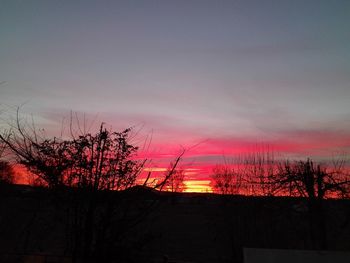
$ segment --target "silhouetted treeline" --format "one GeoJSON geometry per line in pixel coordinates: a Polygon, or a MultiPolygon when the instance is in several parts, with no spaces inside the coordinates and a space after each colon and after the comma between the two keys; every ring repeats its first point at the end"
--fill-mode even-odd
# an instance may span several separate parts
{"type": "Polygon", "coordinates": [[[213,169],[211,177],[213,181],[213,187],[216,192],[224,194],[234,194],[272,196],[280,196],[305,197],[313,199],[336,198],[349,198],[350,194],[350,175],[349,171],[345,165],[345,160],[341,159],[334,161],[330,164],[324,164],[315,162],[309,158],[305,160],[294,161],[274,159],[274,154],[269,151],[261,151],[241,157],[232,164],[224,164],[218,165],[213,169]]]}

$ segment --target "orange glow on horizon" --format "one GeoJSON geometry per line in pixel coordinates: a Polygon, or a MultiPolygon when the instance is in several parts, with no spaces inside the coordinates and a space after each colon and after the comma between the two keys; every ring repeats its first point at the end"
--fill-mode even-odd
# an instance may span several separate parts
{"type": "Polygon", "coordinates": [[[209,180],[185,180],[184,183],[186,187],[185,188],[184,192],[197,192],[208,193],[212,193],[213,191],[212,187],[211,186],[211,181],[209,180]]]}
{"type": "Polygon", "coordinates": [[[23,166],[18,164],[14,165],[13,164],[14,173],[15,171],[15,176],[14,183],[19,184],[30,184],[31,175],[29,171],[23,166]]]}
{"type": "Polygon", "coordinates": [[[147,167],[149,168],[144,168],[143,171],[146,172],[163,172],[167,171],[167,168],[159,167],[147,167]]]}
{"type": "MultiPolygon", "coordinates": [[[[204,143],[194,148],[187,151],[178,165],[177,169],[183,170],[184,174],[184,181],[185,187],[184,192],[214,192],[212,185],[211,176],[214,167],[218,164],[223,164],[228,165],[233,168],[238,168],[242,169],[243,164],[239,163],[239,156],[243,157],[247,154],[253,154],[260,150],[264,151],[264,144],[259,150],[259,145],[242,141],[240,142],[233,140],[216,140],[205,144],[204,143]]],[[[168,169],[176,154],[170,154],[162,153],[157,155],[153,155],[154,159],[145,165],[149,167],[144,167],[139,177],[137,178],[136,183],[142,185],[150,172],[149,184],[154,185],[164,177],[168,169]]],[[[271,145],[271,151],[276,155],[276,160],[280,159],[279,153],[283,156],[283,152],[290,152],[297,153],[303,149],[312,149],[316,146],[311,144],[306,147],[286,141],[283,143],[275,143],[271,145]]],[[[20,184],[31,184],[35,177],[31,174],[21,165],[14,165],[15,171],[15,183],[20,184]]],[[[169,147],[164,146],[163,150],[172,152],[169,147]]],[[[303,159],[302,155],[296,158],[303,159]]],[[[318,156],[323,156],[320,151],[318,156]]],[[[324,144],[329,143],[326,139],[324,144]]]]}

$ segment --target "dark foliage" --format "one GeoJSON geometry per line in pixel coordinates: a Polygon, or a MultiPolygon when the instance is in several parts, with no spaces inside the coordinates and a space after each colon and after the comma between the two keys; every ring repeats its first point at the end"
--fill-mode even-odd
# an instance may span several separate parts
{"type": "Polygon", "coordinates": [[[10,184],[14,182],[14,178],[15,174],[14,170],[11,164],[5,161],[0,161],[0,184],[10,184]]]}

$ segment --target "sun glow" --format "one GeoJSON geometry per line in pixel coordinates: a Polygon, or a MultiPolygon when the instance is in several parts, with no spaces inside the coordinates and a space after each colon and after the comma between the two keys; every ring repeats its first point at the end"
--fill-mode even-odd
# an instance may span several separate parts
{"type": "MultiPolygon", "coordinates": [[[[200,168],[183,168],[185,179],[183,182],[184,186],[183,192],[213,192],[211,185],[211,181],[206,178],[202,178],[201,174],[204,170],[200,168]]],[[[138,184],[143,184],[148,172],[153,174],[148,178],[148,182],[150,185],[154,185],[158,183],[164,177],[164,173],[169,169],[165,167],[147,167],[142,170],[146,173],[142,175],[137,181],[138,184]]]]}
{"type": "Polygon", "coordinates": [[[163,172],[167,171],[167,168],[157,167],[147,167],[149,168],[144,168],[143,171],[148,172],[163,172]]]}
{"type": "Polygon", "coordinates": [[[209,180],[184,180],[185,188],[184,192],[213,192],[213,190],[211,186],[211,181],[209,180]]]}

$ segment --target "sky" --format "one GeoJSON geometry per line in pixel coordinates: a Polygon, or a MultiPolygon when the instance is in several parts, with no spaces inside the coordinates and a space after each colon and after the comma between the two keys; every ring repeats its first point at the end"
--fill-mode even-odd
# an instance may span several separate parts
{"type": "Polygon", "coordinates": [[[176,0],[74,1],[0,0],[0,107],[4,109],[21,105],[22,112],[35,116],[36,124],[54,134],[60,130],[62,121],[72,112],[85,117],[90,123],[104,121],[117,130],[132,126],[139,130],[140,140],[152,138],[148,153],[158,167],[162,167],[184,147],[187,151],[185,157],[185,165],[189,166],[191,178],[206,180],[212,166],[236,155],[254,150],[259,145],[267,145],[277,152],[291,158],[311,157],[322,160],[350,150],[350,1],[298,0],[246,0],[242,1],[176,0]]]}

